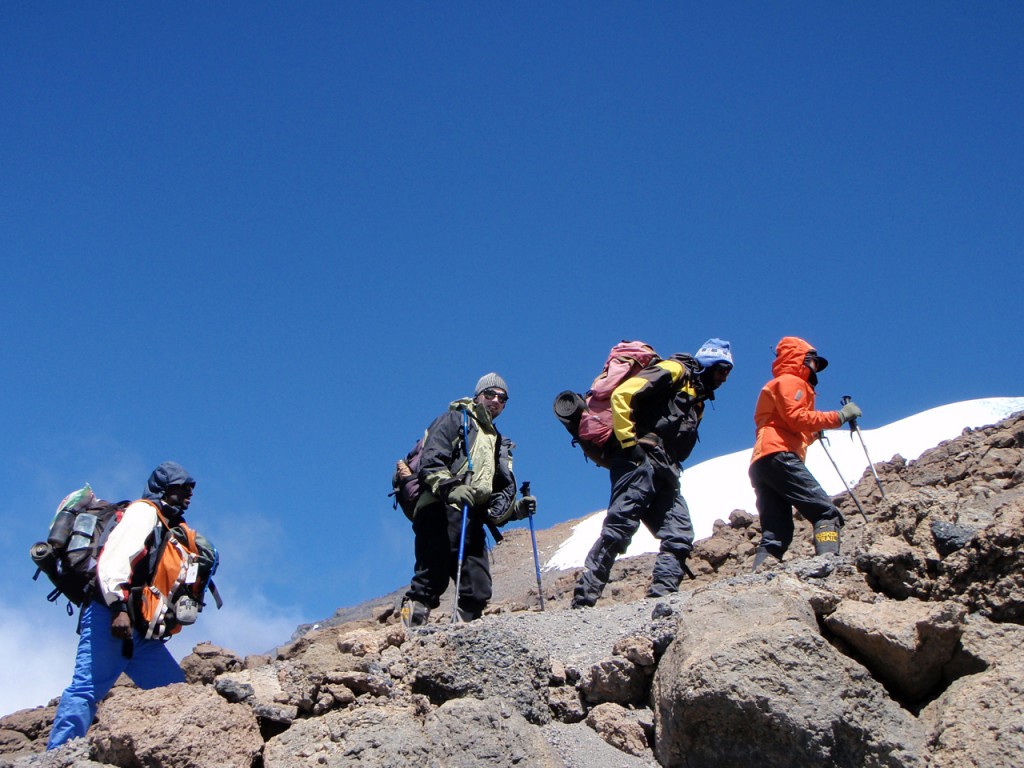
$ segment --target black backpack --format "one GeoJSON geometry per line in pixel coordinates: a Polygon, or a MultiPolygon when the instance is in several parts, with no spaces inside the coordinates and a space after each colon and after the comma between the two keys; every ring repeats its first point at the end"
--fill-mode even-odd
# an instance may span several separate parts
{"type": "Polygon", "coordinates": [[[56,602],[62,594],[69,600],[67,607],[69,615],[73,613],[72,604],[80,607],[95,591],[97,559],[110,533],[119,521],[130,501],[110,502],[98,499],[88,484],[64,498],[58,507],[45,541],[35,543],[30,549],[30,556],[37,569],[33,577],[35,581],[41,572],[46,574],[55,588],[46,596],[50,602],[56,602]]]}

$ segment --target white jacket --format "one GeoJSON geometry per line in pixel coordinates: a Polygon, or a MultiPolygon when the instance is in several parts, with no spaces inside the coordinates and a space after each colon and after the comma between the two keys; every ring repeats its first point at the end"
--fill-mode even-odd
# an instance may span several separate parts
{"type": "Polygon", "coordinates": [[[112,530],[99,558],[97,568],[99,590],[107,605],[113,607],[119,602],[127,605],[132,571],[141,559],[147,557],[153,542],[153,533],[159,521],[154,503],[139,500],[132,503],[125,510],[121,520],[112,530]]]}

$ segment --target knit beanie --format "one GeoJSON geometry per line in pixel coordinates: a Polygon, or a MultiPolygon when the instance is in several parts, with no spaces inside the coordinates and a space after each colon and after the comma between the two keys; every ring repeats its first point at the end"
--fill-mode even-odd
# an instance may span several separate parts
{"type": "Polygon", "coordinates": [[[716,364],[727,364],[731,369],[733,366],[733,360],[730,347],[730,342],[716,338],[711,338],[705,342],[695,355],[695,359],[706,369],[716,364]]]}
{"type": "Polygon", "coordinates": [[[474,397],[478,396],[484,389],[497,388],[502,390],[508,395],[508,388],[504,379],[496,373],[492,372],[485,375],[478,380],[474,392],[474,397]]]}

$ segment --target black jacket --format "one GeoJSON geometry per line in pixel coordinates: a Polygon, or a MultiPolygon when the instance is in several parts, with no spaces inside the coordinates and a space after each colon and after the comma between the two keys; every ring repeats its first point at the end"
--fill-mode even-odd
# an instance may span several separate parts
{"type": "MultiPolygon", "coordinates": [[[[468,465],[466,446],[463,434],[464,408],[451,408],[436,419],[428,428],[420,458],[419,477],[424,489],[424,496],[432,495],[436,499],[446,502],[448,490],[463,481],[468,465]]],[[[487,516],[494,519],[501,518],[515,499],[516,483],[512,468],[512,454],[515,443],[497,432],[496,439],[496,465],[491,496],[486,509],[487,516]]],[[[467,432],[470,447],[479,433],[479,426],[470,409],[467,432]]]]}

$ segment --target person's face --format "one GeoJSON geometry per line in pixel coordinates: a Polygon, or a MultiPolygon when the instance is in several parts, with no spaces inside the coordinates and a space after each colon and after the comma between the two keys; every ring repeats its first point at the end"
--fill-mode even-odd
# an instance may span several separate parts
{"type": "Polygon", "coordinates": [[[475,398],[476,402],[483,404],[491,416],[492,422],[502,412],[508,399],[507,393],[502,388],[489,388],[484,390],[475,398]]]}
{"type": "Polygon", "coordinates": [[[188,508],[193,491],[192,485],[171,485],[166,490],[162,499],[170,506],[179,508],[184,511],[188,508]]]}
{"type": "Polygon", "coordinates": [[[711,368],[709,377],[707,382],[712,391],[717,390],[727,379],[732,368],[724,365],[716,365],[711,368]]]}

